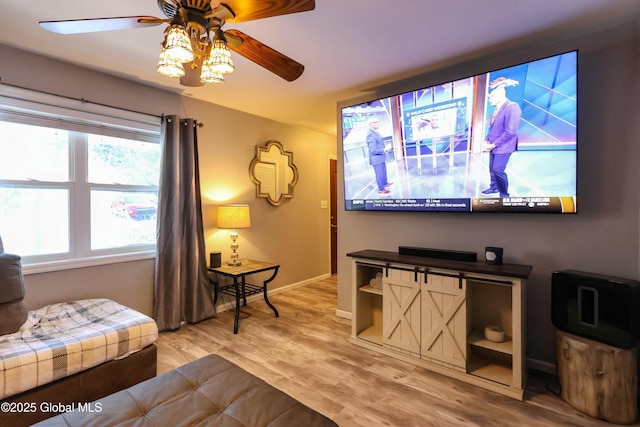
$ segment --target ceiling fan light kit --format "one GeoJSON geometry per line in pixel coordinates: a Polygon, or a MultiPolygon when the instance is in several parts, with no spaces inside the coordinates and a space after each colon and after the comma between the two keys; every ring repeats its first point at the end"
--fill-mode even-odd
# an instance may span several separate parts
{"type": "Polygon", "coordinates": [[[78,34],[92,32],[144,28],[168,23],[157,68],[160,74],[170,77],[179,77],[183,86],[200,86],[206,83],[220,83],[224,81],[223,75],[232,73],[235,69],[231,56],[230,49],[290,82],[301,76],[305,66],[253,38],[237,30],[221,31],[226,22],[236,23],[308,11],[315,9],[315,0],[254,0],[250,2],[243,0],[228,0],[221,4],[213,0],[157,0],[158,6],[167,19],[162,19],[150,16],[138,16],[50,21],[40,21],[40,27],[59,34],[78,34]]]}
{"type": "MultiPolygon", "coordinates": [[[[177,8],[172,22],[165,32],[165,38],[160,56],[161,60],[165,55],[171,60],[186,64],[187,70],[197,74],[199,78],[195,83],[222,83],[224,80],[221,75],[230,73],[234,71],[234,67],[226,40],[221,29],[224,22],[220,17],[232,17],[236,15],[224,4],[211,11],[209,3],[194,5],[199,8],[187,7],[177,8]]],[[[157,69],[160,73],[166,76],[165,69],[157,69]]],[[[167,9],[161,5],[161,10],[165,11],[167,9]]],[[[177,77],[183,77],[185,73],[177,77]]]]}

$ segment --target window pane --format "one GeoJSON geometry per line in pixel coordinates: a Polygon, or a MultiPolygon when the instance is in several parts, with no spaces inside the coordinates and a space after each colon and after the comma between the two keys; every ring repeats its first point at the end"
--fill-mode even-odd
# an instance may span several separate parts
{"type": "Polygon", "coordinates": [[[103,190],[91,190],[91,250],[115,248],[143,244],[148,245],[156,242],[157,193],[149,192],[126,192],[103,190]]]}
{"type": "Polygon", "coordinates": [[[0,175],[0,179],[21,180],[34,180],[60,182],[69,182],[69,153],[68,132],[64,130],[0,121],[0,175]]]}
{"type": "Polygon", "coordinates": [[[159,182],[160,156],[160,145],[155,143],[149,143],[99,135],[90,134],[88,141],[88,180],[92,183],[134,185],[148,185],[157,186],[159,182]]]}
{"type": "Polygon", "coordinates": [[[43,255],[65,253],[69,252],[69,193],[68,189],[11,187],[0,186],[0,233],[4,243],[5,251],[23,256],[43,255]]]}

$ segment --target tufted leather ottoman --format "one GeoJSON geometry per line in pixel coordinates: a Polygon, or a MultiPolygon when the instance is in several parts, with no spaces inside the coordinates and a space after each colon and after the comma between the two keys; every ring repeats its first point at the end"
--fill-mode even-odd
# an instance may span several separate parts
{"type": "Polygon", "coordinates": [[[117,425],[122,426],[227,426],[231,427],[252,426],[290,427],[295,426],[338,426],[334,422],[218,355],[209,355],[195,361],[84,406],[41,422],[36,426],[76,426],[80,427],[117,425]]]}

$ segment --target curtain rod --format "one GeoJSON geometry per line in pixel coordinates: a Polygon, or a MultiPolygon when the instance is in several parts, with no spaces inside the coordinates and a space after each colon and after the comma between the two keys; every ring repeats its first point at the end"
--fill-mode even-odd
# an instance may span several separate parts
{"type": "Polygon", "coordinates": [[[3,82],[0,76],[0,85],[10,86],[10,87],[37,92],[43,94],[84,103],[92,104],[104,107],[107,107],[129,112],[140,114],[158,118],[164,121],[165,117],[164,112],[160,115],[124,108],[102,103],[91,101],[87,99],[83,98],[78,98],[54,93],[40,90],[33,89],[21,86],[3,82]]]}
{"type": "MultiPolygon", "coordinates": [[[[194,119],[181,118],[179,121],[180,123],[184,123],[186,125],[188,120],[193,120],[194,122],[194,126],[201,128],[205,127],[204,126],[204,124],[194,119]]],[[[162,121],[167,120],[168,124],[172,122],[172,120],[171,116],[165,116],[163,113],[162,117],[162,121]]]]}

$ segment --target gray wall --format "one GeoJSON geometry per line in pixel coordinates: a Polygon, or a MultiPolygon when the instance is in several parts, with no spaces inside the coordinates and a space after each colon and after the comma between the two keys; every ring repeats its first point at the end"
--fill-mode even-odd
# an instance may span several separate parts
{"type": "MultiPolygon", "coordinates": [[[[215,226],[216,205],[227,203],[249,203],[252,216],[252,228],[239,231],[239,256],[281,263],[278,276],[271,285],[272,289],[303,284],[316,278],[328,276],[330,271],[330,210],[321,207],[321,201],[329,199],[328,163],[330,157],[336,157],[335,139],[330,136],[280,123],[122,79],[6,46],[0,44],[0,77],[4,83],[153,114],[175,114],[196,119],[205,125],[198,130],[201,182],[207,251],[221,251],[224,260],[231,254],[229,230],[218,230],[215,226]],[[293,159],[299,171],[299,180],[294,191],[294,198],[276,208],[255,197],[255,187],[248,176],[249,165],[255,154],[255,146],[264,144],[270,140],[280,141],[286,150],[293,152],[293,159]]],[[[26,279],[27,293],[25,301],[31,310],[53,302],[82,298],[107,297],[151,315],[153,306],[154,259],[27,275],[26,279]]]]}
{"type": "MultiPolygon", "coordinates": [[[[579,162],[578,215],[474,214],[430,213],[344,212],[343,193],[339,194],[339,253],[338,312],[351,312],[351,260],[345,253],[365,249],[397,251],[398,246],[405,245],[477,252],[482,260],[485,246],[504,246],[505,262],[533,265],[533,271],[526,289],[527,307],[526,320],[527,356],[542,369],[551,367],[555,362],[555,329],[551,323],[550,302],[550,280],[553,270],[574,269],[639,279],[639,231],[640,133],[638,113],[639,98],[638,81],[640,70],[638,66],[637,20],[607,29],[554,43],[538,42],[527,48],[521,46],[477,60],[430,73],[379,90],[377,95],[384,96],[530,60],[576,48],[580,49],[579,64],[579,162]]],[[[339,105],[352,104],[352,99],[339,105]]]]}

